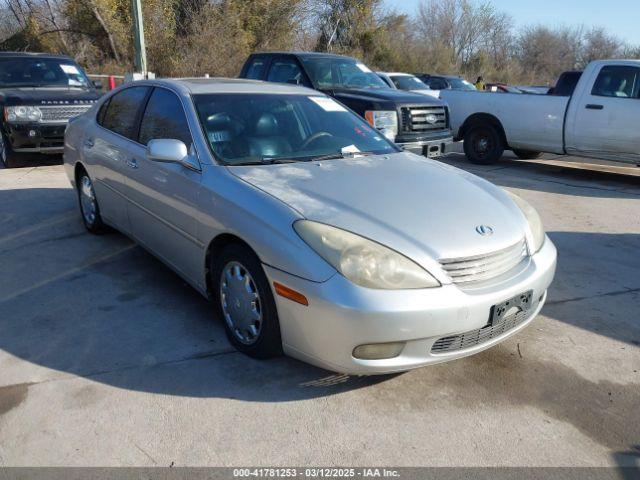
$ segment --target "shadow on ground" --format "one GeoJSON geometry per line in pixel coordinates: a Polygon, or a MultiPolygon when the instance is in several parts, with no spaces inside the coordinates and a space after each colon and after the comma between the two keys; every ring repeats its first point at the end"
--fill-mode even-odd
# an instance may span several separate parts
{"type": "MultiPolygon", "coordinates": [[[[0,190],[0,216],[15,204],[16,198],[29,197],[29,202],[22,207],[23,220],[43,208],[61,221],[51,224],[42,218],[39,223],[6,221],[0,235],[0,285],[0,349],[16,357],[52,370],[44,376],[60,376],[59,372],[86,377],[122,388],[174,395],[235,398],[251,401],[290,401],[342,393],[389,381],[391,376],[360,378],[335,375],[288,358],[259,362],[237,353],[226,340],[221,322],[213,317],[211,305],[162,263],[118,233],[98,237],[86,234],[77,215],[74,195],[70,189],[0,190]]],[[[561,299],[553,301],[542,311],[547,316],[637,346],[640,330],[638,315],[622,316],[621,297],[610,295],[612,282],[625,282],[627,291],[638,287],[640,235],[591,233],[550,232],[561,253],[555,289],[562,291],[561,299]],[[603,292],[593,315],[584,315],[575,306],[582,298],[598,294],[603,292]]],[[[483,354],[422,372],[419,398],[395,398],[397,402],[411,402],[419,406],[432,395],[428,389],[455,388],[457,401],[476,401],[474,390],[481,389],[486,402],[538,404],[564,420],[579,408],[595,408],[609,399],[597,392],[616,390],[616,385],[594,384],[578,377],[569,368],[540,360],[514,358],[503,345],[483,354]],[[573,381],[575,388],[555,392],[558,385],[570,385],[573,381]]],[[[636,386],[623,389],[620,415],[640,404],[640,393],[636,386]]],[[[375,389],[385,395],[397,395],[390,391],[375,389]]],[[[594,435],[609,434],[604,432],[590,432],[594,435]]]]}

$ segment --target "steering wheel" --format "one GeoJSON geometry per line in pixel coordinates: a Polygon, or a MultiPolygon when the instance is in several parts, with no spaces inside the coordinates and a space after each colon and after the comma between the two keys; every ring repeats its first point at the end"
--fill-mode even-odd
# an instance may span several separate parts
{"type": "Polygon", "coordinates": [[[319,131],[321,132],[317,132],[311,136],[306,140],[304,142],[300,147],[300,150],[304,150],[313,142],[323,137],[330,137],[334,136],[330,133],[325,131],[319,131]]]}

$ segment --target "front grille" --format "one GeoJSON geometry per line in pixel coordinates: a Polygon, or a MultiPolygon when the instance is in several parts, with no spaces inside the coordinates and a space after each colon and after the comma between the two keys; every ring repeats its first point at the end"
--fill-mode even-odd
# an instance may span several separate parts
{"type": "Polygon", "coordinates": [[[444,259],[439,261],[442,267],[449,276],[453,283],[464,286],[489,280],[504,274],[519,266],[526,259],[528,254],[525,239],[505,249],[483,255],[453,259],[444,259]]]}
{"type": "Polygon", "coordinates": [[[42,112],[41,122],[66,122],[73,118],[86,112],[92,105],[74,105],[72,106],[41,106],[39,107],[42,112]]]}
{"type": "Polygon", "coordinates": [[[496,325],[488,325],[482,328],[456,335],[440,338],[433,345],[430,352],[436,354],[441,353],[445,353],[463,350],[485,343],[511,330],[525,322],[532,315],[533,309],[526,311],[521,311],[516,314],[504,318],[503,321],[496,325]]]}
{"type": "Polygon", "coordinates": [[[402,131],[408,133],[421,133],[447,129],[448,125],[448,116],[446,107],[440,106],[431,107],[427,106],[414,106],[412,107],[401,107],[401,113],[402,131]]]}

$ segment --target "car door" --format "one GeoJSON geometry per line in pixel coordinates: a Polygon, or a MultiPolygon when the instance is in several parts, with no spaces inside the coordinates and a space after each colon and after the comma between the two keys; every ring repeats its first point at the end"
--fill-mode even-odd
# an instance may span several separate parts
{"type": "Polygon", "coordinates": [[[607,65],[595,70],[591,79],[585,79],[592,88],[583,90],[578,98],[573,98],[567,128],[566,144],[567,152],[636,162],[640,156],[640,141],[636,129],[637,120],[640,116],[640,67],[621,64],[619,65],[607,65]]]}
{"type": "Polygon", "coordinates": [[[95,122],[88,122],[81,149],[83,159],[90,168],[96,193],[101,209],[101,214],[106,221],[126,233],[131,232],[127,214],[127,207],[124,176],[127,171],[128,148],[137,134],[137,117],[150,88],[143,86],[135,86],[119,91],[104,103],[99,110],[95,122]]]}
{"type": "Polygon", "coordinates": [[[197,240],[197,206],[201,177],[201,173],[178,164],[153,161],[147,158],[146,147],[149,141],[155,139],[175,139],[183,141],[192,155],[197,157],[186,115],[181,100],[173,91],[163,87],[154,87],[141,117],[137,142],[130,151],[127,174],[125,178],[127,195],[129,201],[128,210],[133,237],[188,279],[196,279],[201,272],[202,243],[197,240]]]}

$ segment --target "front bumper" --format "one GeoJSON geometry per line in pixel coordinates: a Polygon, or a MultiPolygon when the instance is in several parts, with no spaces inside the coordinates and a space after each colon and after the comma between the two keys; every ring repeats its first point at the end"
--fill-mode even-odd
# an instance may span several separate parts
{"type": "Polygon", "coordinates": [[[50,124],[44,123],[35,122],[31,123],[9,123],[4,126],[7,131],[9,142],[13,151],[20,153],[36,153],[55,154],[62,153],[64,149],[64,132],[68,123],[54,123],[50,124]]]}
{"type": "Polygon", "coordinates": [[[541,251],[532,256],[528,266],[515,276],[498,284],[470,290],[460,288],[452,283],[431,289],[394,291],[374,290],[356,286],[338,274],[323,283],[310,282],[265,265],[265,270],[271,284],[275,281],[301,292],[307,297],[309,305],[304,306],[274,294],[278,310],[284,351],[291,356],[326,369],[347,374],[379,374],[403,371],[431,364],[441,363],[474,354],[493,346],[519,331],[532,321],[544,304],[547,289],[554,277],[557,252],[548,237],[541,251]],[[487,326],[492,306],[533,289],[532,306],[526,319],[510,329],[472,347],[446,353],[432,353],[431,349],[439,339],[480,329],[487,326]],[[358,345],[388,342],[407,342],[398,357],[381,360],[365,360],[354,358],[352,352],[358,345]]]}
{"type": "Polygon", "coordinates": [[[453,142],[453,138],[450,131],[446,131],[429,138],[414,139],[400,136],[396,138],[395,143],[404,150],[417,154],[433,158],[446,154],[448,148],[453,142]]]}

